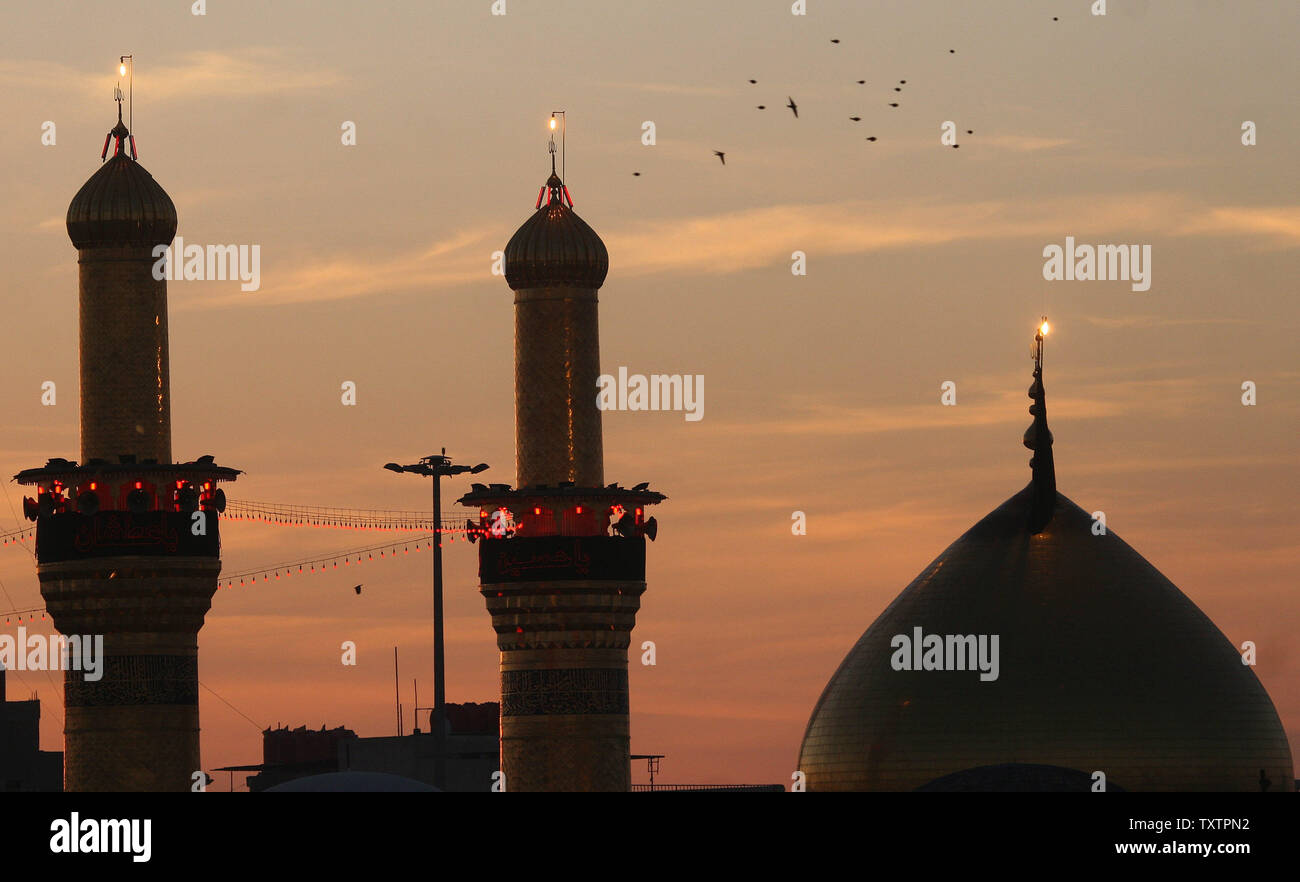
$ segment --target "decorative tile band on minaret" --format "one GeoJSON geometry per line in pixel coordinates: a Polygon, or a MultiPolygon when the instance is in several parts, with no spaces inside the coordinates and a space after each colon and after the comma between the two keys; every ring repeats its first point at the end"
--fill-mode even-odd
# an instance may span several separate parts
{"type": "Polygon", "coordinates": [[[503,484],[477,485],[458,502],[479,508],[477,523],[470,521],[471,538],[479,537],[479,579],[501,653],[501,766],[507,791],[629,791],[631,786],[628,675],[628,646],[645,585],[645,536],[655,539],[657,524],[644,509],[667,498],[642,484],[632,489],[604,484],[601,417],[597,404],[599,357],[597,294],[608,269],[607,251],[597,234],[574,213],[568,190],[554,171],[540,193],[536,212],[515,233],[505,251],[505,277],[515,293],[517,490],[503,484]]]}
{"type": "Polygon", "coordinates": [[[219,515],[226,505],[219,483],[234,480],[240,472],[216,465],[209,455],[187,463],[172,463],[166,282],[153,277],[154,247],[170,244],[177,222],[173,201],[135,159],[135,143],[119,117],[105,142],[104,158],[111,143],[114,153],[76,194],[68,210],[67,229],[79,256],[82,463],[52,458],[44,467],[20,472],[15,480],[37,488],[37,497],[24,499],[24,513],[37,523],[36,551],[41,592],[54,625],[62,635],[103,635],[103,677],[92,682],[80,671],[65,671],[65,789],[69,791],[189,791],[200,769],[197,635],[216,589],[220,566],[219,515]]]}

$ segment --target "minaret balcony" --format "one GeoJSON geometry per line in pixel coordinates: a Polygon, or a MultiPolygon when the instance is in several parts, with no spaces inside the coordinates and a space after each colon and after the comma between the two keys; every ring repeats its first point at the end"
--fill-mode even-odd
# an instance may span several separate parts
{"type": "Polygon", "coordinates": [[[192,513],[160,511],[138,512],[107,510],[90,515],[70,511],[37,518],[36,555],[41,564],[83,559],[126,556],[185,556],[219,558],[220,553],[218,518],[213,512],[197,535],[192,513]]]}
{"type": "Polygon", "coordinates": [[[517,535],[510,538],[488,538],[479,541],[479,576],[481,585],[492,585],[523,582],[578,581],[645,581],[646,546],[643,536],[551,536],[529,537],[517,535]]]}
{"type": "Polygon", "coordinates": [[[240,472],[214,464],[209,456],[190,463],[163,464],[140,462],[126,456],[121,463],[110,463],[94,460],[84,466],[64,459],[51,459],[43,468],[25,470],[14,477],[20,484],[36,486],[36,497],[23,499],[24,515],[37,524],[36,551],[40,563],[133,555],[219,557],[219,516],[226,506],[225,494],[217,483],[234,480],[240,472]]]}

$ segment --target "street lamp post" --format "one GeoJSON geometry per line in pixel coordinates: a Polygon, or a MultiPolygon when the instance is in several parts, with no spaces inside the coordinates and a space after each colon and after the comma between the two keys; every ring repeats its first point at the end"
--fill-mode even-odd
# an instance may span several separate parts
{"type": "Polygon", "coordinates": [[[432,725],[435,738],[435,754],[434,783],[440,790],[445,790],[445,680],[444,635],[440,481],[441,477],[468,473],[477,474],[490,468],[485,462],[474,466],[452,464],[443,447],[441,454],[423,457],[419,462],[407,465],[389,462],[383,468],[400,473],[412,473],[433,478],[432,491],[434,530],[434,666],[435,692],[432,725]]]}

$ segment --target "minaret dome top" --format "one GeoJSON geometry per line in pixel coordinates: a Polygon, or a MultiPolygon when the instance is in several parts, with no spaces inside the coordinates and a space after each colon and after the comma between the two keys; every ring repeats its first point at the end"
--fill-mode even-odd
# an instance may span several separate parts
{"type": "Polygon", "coordinates": [[[609,264],[607,248],[596,232],[575,213],[567,188],[553,170],[538,196],[537,210],[513,235],[505,249],[505,277],[512,290],[548,287],[572,287],[598,289],[605,280],[609,264]]]}
{"type": "Polygon", "coordinates": [[[101,158],[107,156],[111,141],[114,153],[83,185],[69,205],[66,221],[67,231],[76,248],[128,246],[152,246],[171,243],[177,227],[177,216],[174,204],[166,192],[136,160],[134,139],[123,122],[120,104],[117,123],[106,138],[101,158]]]}

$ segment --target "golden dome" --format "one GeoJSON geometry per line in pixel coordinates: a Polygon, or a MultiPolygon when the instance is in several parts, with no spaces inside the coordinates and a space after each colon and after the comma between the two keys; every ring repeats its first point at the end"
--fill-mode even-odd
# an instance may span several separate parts
{"type": "Polygon", "coordinates": [[[1261,768],[1281,791],[1293,780],[1289,743],[1268,694],[1234,647],[1190,599],[1113,532],[1094,536],[1092,517],[1060,493],[1050,523],[1036,536],[1026,529],[1032,485],[990,513],[940,555],[894,601],[857,642],[826,687],[808,724],[798,760],[809,790],[913,790],[955,773],[991,766],[1047,766],[1087,773],[1104,772],[1111,790],[1258,790],[1261,768]],[[925,635],[999,635],[998,678],[984,682],[977,671],[893,670],[891,639],[919,627],[925,635]]]}
{"type": "Polygon", "coordinates": [[[971,528],[931,563],[881,614],[847,655],[821,695],[806,729],[798,762],[809,790],[997,790],[1090,789],[1095,771],[1105,773],[1107,789],[1135,791],[1258,791],[1266,780],[1274,791],[1290,791],[1294,773],[1287,736],[1267,692],[1233,645],[1197,606],[1134,549],[1057,491],[1042,383],[1040,334],[1031,409],[1036,421],[1025,439],[1033,451],[1034,481],[971,528]],[[925,644],[927,635],[947,636],[985,635],[988,661],[997,658],[996,677],[953,652],[944,669],[919,670],[911,643],[925,644]]]}

